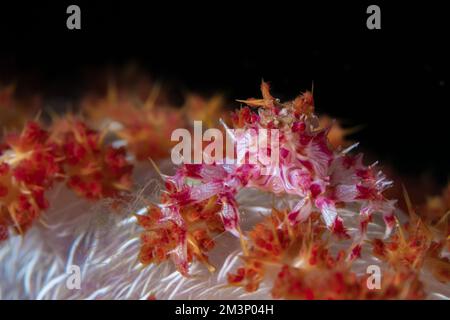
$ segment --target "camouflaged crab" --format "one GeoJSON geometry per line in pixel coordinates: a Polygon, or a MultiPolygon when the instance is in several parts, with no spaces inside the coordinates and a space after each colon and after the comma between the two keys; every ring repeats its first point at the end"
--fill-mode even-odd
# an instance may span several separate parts
{"type": "MultiPolygon", "coordinates": [[[[383,191],[391,185],[381,172],[375,171],[375,165],[365,166],[362,162],[362,155],[350,155],[349,152],[355,145],[345,150],[335,149],[329,143],[327,137],[330,128],[319,129],[319,122],[314,112],[314,101],[311,93],[307,92],[284,104],[270,95],[268,83],[263,82],[261,86],[262,99],[237,100],[247,105],[234,113],[232,119],[234,128],[251,129],[252,134],[235,135],[227,128],[235,142],[236,154],[251,157],[252,149],[240,150],[238,149],[256,143],[260,129],[275,129],[278,133],[279,155],[275,162],[266,163],[261,161],[254,163],[239,162],[232,164],[226,161],[217,161],[211,164],[184,164],[179,167],[174,176],[163,176],[167,186],[167,194],[157,210],[158,219],[154,219],[147,229],[164,231],[168,223],[177,226],[177,241],[172,244],[172,250],[167,252],[165,259],[171,258],[182,273],[186,275],[189,258],[189,245],[188,241],[189,223],[180,211],[186,206],[190,206],[213,198],[218,209],[216,213],[220,218],[224,229],[244,241],[239,223],[239,206],[236,200],[237,193],[244,188],[254,188],[274,194],[280,197],[289,195],[297,197],[297,203],[287,214],[287,223],[294,226],[307,220],[313,211],[319,211],[327,229],[342,237],[349,237],[342,219],[338,214],[337,207],[356,203],[360,208],[354,217],[360,220],[360,233],[355,237],[353,247],[350,254],[358,256],[372,213],[378,212],[382,214],[387,227],[386,234],[390,233],[395,223],[394,214],[394,201],[387,200],[383,195],[383,191]]],[[[265,150],[256,150],[270,156],[272,148],[266,144],[265,150]]],[[[146,215],[151,216],[156,213],[151,209],[146,215]]],[[[146,240],[143,236],[142,246],[146,247],[146,240]]]]}

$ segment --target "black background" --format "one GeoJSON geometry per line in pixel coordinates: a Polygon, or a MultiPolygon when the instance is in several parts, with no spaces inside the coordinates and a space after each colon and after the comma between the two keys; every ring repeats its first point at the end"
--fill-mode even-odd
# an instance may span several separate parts
{"type": "Polygon", "coordinates": [[[20,90],[42,92],[48,97],[76,98],[90,82],[86,72],[112,66],[120,67],[131,61],[137,62],[144,72],[173,86],[204,93],[225,92],[229,99],[257,97],[261,78],[270,81],[275,96],[288,99],[311,87],[313,80],[317,111],[344,120],[350,125],[366,125],[353,138],[377,155],[384,163],[391,163],[402,173],[418,176],[430,171],[441,184],[447,182],[449,170],[449,123],[447,115],[450,101],[448,12],[443,3],[399,1],[382,2],[320,1],[245,1],[179,1],[142,1],[100,2],[74,1],[45,1],[2,3],[0,9],[0,81],[4,83],[13,80],[18,82],[20,90]],[[366,29],[366,9],[369,4],[378,4],[381,8],[382,30],[366,29]],[[77,3],[81,8],[81,30],[67,30],[66,25],[66,7],[77,3]]]}
{"type": "Polygon", "coordinates": [[[438,314],[444,314],[449,302],[443,301],[324,301],[287,301],[279,300],[262,302],[245,300],[235,301],[228,300],[216,301],[207,300],[197,301],[182,301],[167,300],[145,301],[127,301],[0,301],[0,305],[3,311],[7,310],[13,312],[21,318],[27,318],[36,314],[45,315],[46,319],[61,319],[62,315],[69,318],[76,319],[92,317],[99,315],[113,319],[139,318],[150,314],[152,318],[181,320],[182,319],[286,319],[312,318],[361,319],[362,315],[366,319],[384,319],[386,315],[410,318],[416,317],[424,318],[428,316],[431,309],[438,314]],[[227,305],[231,307],[239,304],[243,305],[247,304],[260,306],[273,305],[274,313],[265,315],[258,314],[236,315],[219,315],[220,305],[227,305]],[[216,309],[216,313],[209,312],[206,318],[201,315],[175,315],[176,307],[182,307],[183,304],[190,307],[208,307],[216,309]]]}

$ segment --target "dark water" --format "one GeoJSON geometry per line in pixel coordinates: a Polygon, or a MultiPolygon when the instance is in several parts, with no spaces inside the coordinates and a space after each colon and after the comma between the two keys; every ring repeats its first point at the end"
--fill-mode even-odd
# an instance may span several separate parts
{"type": "Polygon", "coordinates": [[[364,128],[353,137],[385,161],[391,163],[401,172],[413,175],[430,172],[442,183],[446,182],[450,171],[448,110],[450,103],[449,51],[448,47],[449,29],[445,7],[432,4],[412,4],[408,2],[380,3],[382,30],[367,30],[366,25],[368,3],[360,2],[340,5],[323,2],[279,2],[274,3],[232,1],[200,3],[184,2],[123,1],[114,3],[78,1],[82,14],[82,30],[69,32],[66,27],[66,8],[71,2],[35,2],[4,3],[0,12],[0,78],[4,83],[16,79],[23,94],[34,91],[43,92],[49,100],[76,99],[90,83],[90,75],[107,67],[120,67],[133,60],[145,72],[176,87],[206,93],[225,92],[230,99],[258,96],[258,87],[262,78],[272,83],[274,95],[288,99],[313,85],[318,111],[343,119],[350,125],[364,124],[364,128]]]}

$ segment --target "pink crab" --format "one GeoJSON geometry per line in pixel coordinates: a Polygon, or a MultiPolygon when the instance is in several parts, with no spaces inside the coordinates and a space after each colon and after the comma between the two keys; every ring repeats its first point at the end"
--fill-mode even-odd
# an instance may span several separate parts
{"type": "MultiPolygon", "coordinates": [[[[178,210],[183,206],[203,201],[216,195],[224,230],[242,238],[242,234],[239,225],[239,208],[235,198],[238,192],[245,188],[254,188],[281,196],[289,194],[298,197],[298,201],[288,215],[288,222],[294,225],[305,221],[313,211],[320,211],[324,222],[329,230],[341,237],[350,238],[336,207],[351,204],[358,204],[360,208],[359,216],[360,222],[359,236],[356,236],[350,258],[358,257],[371,215],[375,212],[381,212],[387,227],[385,232],[388,236],[394,225],[394,201],[387,200],[381,193],[392,184],[382,173],[375,171],[375,165],[363,166],[362,155],[351,155],[347,153],[357,145],[341,150],[332,148],[327,139],[329,128],[318,129],[318,120],[314,113],[314,101],[311,93],[307,92],[290,102],[281,103],[270,95],[268,83],[262,82],[261,89],[263,98],[240,101],[248,105],[234,113],[232,119],[235,128],[245,129],[236,134],[226,127],[235,143],[237,158],[234,163],[223,161],[211,164],[184,164],[179,168],[174,176],[163,176],[166,182],[167,192],[165,203],[161,204],[164,221],[171,220],[183,229],[184,224],[178,210]],[[277,150],[267,143],[259,144],[260,148],[248,148],[259,141],[261,129],[277,130],[277,150]],[[276,152],[275,161],[262,161],[261,153],[271,157],[276,152]],[[249,163],[244,160],[252,158],[257,160],[249,163]]],[[[172,258],[177,265],[186,265],[186,249],[185,237],[180,237],[179,249],[172,253],[172,258]]]]}

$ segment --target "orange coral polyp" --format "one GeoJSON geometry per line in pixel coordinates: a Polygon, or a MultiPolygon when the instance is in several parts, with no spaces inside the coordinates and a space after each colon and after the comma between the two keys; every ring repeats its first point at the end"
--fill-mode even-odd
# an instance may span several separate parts
{"type": "Polygon", "coordinates": [[[326,228],[319,223],[319,217],[315,214],[310,216],[308,222],[292,225],[287,220],[287,212],[283,211],[273,210],[271,215],[256,225],[249,233],[250,248],[248,256],[243,257],[245,266],[238,268],[235,274],[228,274],[228,282],[233,285],[244,287],[246,291],[252,292],[258,289],[261,282],[267,274],[266,270],[274,267],[279,268],[285,265],[292,265],[307,269],[314,265],[328,264],[328,252],[320,243],[316,243],[314,239],[319,238],[326,228]]]}
{"type": "Polygon", "coordinates": [[[411,213],[410,220],[407,224],[398,228],[396,232],[389,241],[384,241],[380,239],[372,240],[373,254],[387,263],[393,268],[399,272],[409,272],[418,273],[425,265],[429,269],[438,280],[445,283],[450,281],[450,263],[449,259],[442,256],[445,248],[446,240],[445,236],[439,233],[433,225],[427,225],[423,220],[413,213],[411,213]]]}
{"type": "Polygon", "coordinates": [[[127,150],[139,161],[147,161],[150,156],[153,159],[160,159],[169,156],[170,150],[174,145],[170,138],[173,131],[178,128],[186,127],[190,124],[185,123],[181,110],[158,103],[159,91],[159,87],[156,86],[148,92],[148,97],[145,102],[130,92],[118,90],[115,86],[110,86],[106,96],[97,99],[91,98],[85,100],[82,104],[85,112],[93,125],[106,124],[109,131],[117,138],[124,140],[127,146],[127,150]]]}
{"type": "Polygon", "coordinates": [[[272,280],[273,284],[271,292],[273,297],[277,299],[419,299],[424,297],[423,287],[416,274],[407,270],[399,272],[386,271],[383,275],[381,290],[370,290],[367,286],[367,276],[359,277],[351,270],[352,261],[344,251],[340,251],[336,256],[332,256],[328,248],[329,244],[322,236],[326,229],[320,222],[317,216],[312,216],[306,221],[293,226],[285,223],[286,213],[281,211],[273,210],[272,215],[266,218],[249,232],[250,247],[248,256],[243,256],[244,266],[239,268],[233,273],[228,274],[228,281],[230,285],[242,287],[245,291],[250,292],[256,291],[263,280],[272,280]]]}
{"type": "Polygon", "coordinates": [[[276,278],[272,292],[273,298],[296,299],[303,299],[310,300],[314,299],[341,300],[345,299],[358,300],[362,299],[366,300],[371,299],[422,299],[425,297],[423,286],[416,275],[412,273],[393,273],[389,271],[384,272],[380,289],[376,290],[370,290],[367,286],[367,276],[359,277],[347,267],[340,265],[331,269],[315,269],[306,271],[302,269],[292,267],[285,265],[281,270],[276,278]]]}
{"type": "MultiPolygon", "coordinates": [[[[141,247],[139,257],[140,262],[145,265],[153,263],[158,264],[169,259],[177,259],[173,252],[182,247],[184,242],[184,237],[186,237],[186,262],[190,263],[195,259],[204,264],[211,272],[216,269],[209,263],[207,253],[214,248],[215,244],[213,237],[224,231],[220,217],[218,213],[221,207],[217,205],[217,197],[212,197],[201,202],[186,206],[181,209],[180,213],[186,223],[182,227],[172,220],[164,219],[164,216],[160,208],[153,206],[148,207],[146,215],[137,215],[138,223],[144,230],[141,236],[141,247]]],[[[176,263],[177,268],[183,275],[187,275],[187,265],[180,263],[176,263]]]]}

